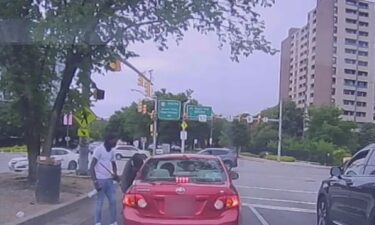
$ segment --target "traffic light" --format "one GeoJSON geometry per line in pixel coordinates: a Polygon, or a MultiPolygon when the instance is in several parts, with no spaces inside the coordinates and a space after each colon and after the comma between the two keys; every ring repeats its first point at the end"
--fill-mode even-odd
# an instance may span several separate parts
{"type": "Polygon", "coordinates": [[[139,101],[137,108],[139,113],[142,113],[143,109],[143,105],[142,100],[140,103],[139,101]]]}
{"type": "Polygon", "coordinates": [[[94,98],[97,100],[103,100],[105,96],[105,91],[100,89],[95,89],[94,92],[94,98]]]}
{"type": "Polygon", "coordinates": [[[146,81],[144,81],[144,87],[145,95],[148,97],[152,97],[152,87],[150,82],[146,81]]]}
{"type": "Polygon", "coordinates": [[[142,113],[145,114],[147,114],[147,105],[143,105],[142,113]]]}
{"type": "Polygon", "coordinates": [[[118,60],[114,61],[116,62],[111,62],[109,65],[109,70],[116,72],[121,71],[121,62],[118,60]]]}
{"type": "Polygon", "coordinates": [[[138,86],[143,87],[144,85],[144,78],[141,76],[139,76],[138,79],[138,84],[137,82],[138,86]]]}

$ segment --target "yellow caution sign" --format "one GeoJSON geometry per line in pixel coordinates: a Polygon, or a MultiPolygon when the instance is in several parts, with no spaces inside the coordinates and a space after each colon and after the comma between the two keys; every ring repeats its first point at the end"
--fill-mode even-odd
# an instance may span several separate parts
{"type": "Polygon", "coordinates": [[[74,116],[77,122],[80,126],[82,128],[88,128],[91,123],[95,121],[97,117],[96,116],[94,112],[88,107],[84,107],[78,114],[74,116]]]}
{"type": "Polygon", "coordinates": [[[86,138],[90,137],[89,129],[87,128],[79,128],[77,132],[77,135],[80,137],[86,137],[86,138]]]}

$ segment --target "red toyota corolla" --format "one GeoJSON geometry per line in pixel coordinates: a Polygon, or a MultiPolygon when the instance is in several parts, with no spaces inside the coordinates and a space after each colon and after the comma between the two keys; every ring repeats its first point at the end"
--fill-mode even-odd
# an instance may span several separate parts
{"type": "Polygon", "coordinates": [[[124,224],[129,225],[239,225],[240,211],[240,204],[238,192],[232,184],[232,179],[238,179],[238,174],[234,172],[228,172],[220,159],[213,156],[187,154],[179,155],[170,155],[156,156],[149,159],[145,164],[139,173],[134,184],[124,196],[123,201],[123,207],[124,224]]]}

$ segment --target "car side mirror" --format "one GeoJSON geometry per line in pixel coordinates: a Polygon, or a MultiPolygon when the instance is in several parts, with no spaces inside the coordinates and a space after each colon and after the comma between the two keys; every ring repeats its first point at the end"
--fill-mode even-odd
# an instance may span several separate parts
{"type": "Polygon", "coordinates": [[[229,175],[231,180],[238,180],[239,178],[239,174],[238,173],[234,171],[230,171],[229,175]]]}
{"type": "Polygon", "coordinates": [[[340,177],[342,174],[342,169],[339,167],[332,167],[330,171],[330,175],[334,177],[340,177]]]}

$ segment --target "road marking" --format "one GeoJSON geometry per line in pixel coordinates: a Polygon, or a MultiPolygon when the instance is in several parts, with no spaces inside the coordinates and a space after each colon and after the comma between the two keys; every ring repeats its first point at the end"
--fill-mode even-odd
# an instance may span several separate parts
{"type": "Polygon", "coordinates": [[[252,189],[265,190],[272,191],[285,192],[298,193],[309,194],[313,194],[315,195],[319,193],[317,192],[310,191],[298,190],[283,189],[271,188],[264,187],[250,186],[236,185],[236,187],[244,189],[252,189]]]}
{"type": "Polygon", "coordinates": [[[308,213],[315,214],[316,212],[315,210],[299,208],[288,207],[274,206],[269,205],[255,204],[242,203],[242,205],[244,205],[250,207],[265,209],[277,210],[282,211],[296,212],[301,213],[308,213]]]}
{"type": "Polygon", "coordinates": [[[249,205],[246,206],[254,213],[254,214],[261,223],[263,225],[269,225],[269,224],[265,219],[253,206],[249,205]]]}
{"type": "Polygon", "coordinates": [[[316,205],[316,203],[314,202],[297,201],[291,200],[281,199],[265,198],[259,198],[255,197],[243,196],[240,195],[240,198],[243,199],[255,200],[266,201],[280,202],[291,203],[301,204],[312,205],[316,205]]]}

